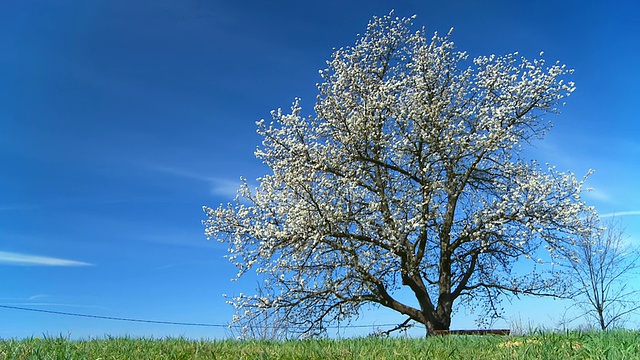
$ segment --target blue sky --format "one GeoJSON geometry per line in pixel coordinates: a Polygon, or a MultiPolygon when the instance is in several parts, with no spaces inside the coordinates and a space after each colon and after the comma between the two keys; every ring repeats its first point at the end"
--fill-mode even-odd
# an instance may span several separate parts
{"type": "MultiPolygon", "coordinates": [[[[453,41],[472,56],[515,52],[534,58],[542,50],[548,62],[560,60],[575,70],[576,89],[560,116],[553,116],[554,129],[530,151],[534,158],[583,175],[591,168],[596,170],[587,183],[596,190],[584,196],[602,214],[618,213],[632,242],[640,245],[640,121],[636,110],[639,103],[640,7],[633,1],[602,2],[588,1],[387,1],[349,2],[158,0],[31,1],[4,1],[0,6],[0,293],[0,305],[114,317],[220,324],[229,322],[233,311],[221,295],[248,292],[256,286],[253,278],[232,284],[235,268],[224,258],[226,247],[204,237],[202,205],[215,206],[232,198],[240,176],[254,179],[267,171],[252,155],[260,140],[255,132],[255,121],[269,116],[270,109],[289,107],[295,96],[301,98],[304,109],[312,110],[319,73],[334,48],[351,45],[373,15],[386,15],[393,7],[400,16],[417,15],[416,25],[444,33],[454,26],[453,41]]],[[[112,335],[153,336],[225,337],[226,329],[138,323],[81,318],[0,308],[0,337],[22,337],[60,334],[81,337],[112,335]]],[[[559,301],[524,300],[507,303],[506,326],[513,320],[553,327],[567,304],[559,301]]],[[[387,312],[371,311],[357,321],[362,324],[387,323],[403,319],[387,312]]],[[[463,310],[454,316],[453,328],[472,328],[474,316],[463,310]]]]}

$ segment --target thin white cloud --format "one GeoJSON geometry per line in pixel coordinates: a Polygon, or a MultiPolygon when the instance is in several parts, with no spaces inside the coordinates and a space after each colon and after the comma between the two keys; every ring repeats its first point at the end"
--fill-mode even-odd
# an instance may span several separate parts
{"type": "Polygon", "coordinates": [[[166,228],[161,231],[148,230],[141,233],[132,233],[128,234],[132,239],[160,245],[195,248],[218,249],[224,247],[223,245],[216,241],[207,241],[204,232],[204,228],[199,228],[192,231],[183,231],[166,228]]]}
{"type": "Polygon", "coordinates": [[[0,211],[14,211],[31,210],[39,208],[40,206],[32,204],[0,204],[0,211]]]}
{"type": "Polygon", "coordinates": [[[10,306],[31,306],[54,307],[63,307],[86,308],[99,309],[110,310],[102,306],[96,305],[86,305],[69,303],[53,302],[54,301],[48,302],[37,301],[35,300],[50,299],[53,297],[47,294],[37,294],[26,298],[16,298],[0,297],[0,304],[10,306]]]}
{"type": "Polygon", "coordinates": [[[107,309],[101,306],[91,305],[81,305],[64,303],[44,302],[15,302],[11,303],[4,303],[4,305],[17,306],[40,306],[47,307],[45,306],[58,307],[63,307],[84,308],[105,309],[107,309]]]}
{"type": "Polygon", "coordinates": [[[236,197],[237,191],[241,187],[241,182],[239,178],[234,180],[212,177],[175,167],[156,165],[145,166],[150,170],[164,173],[173,176],[206,182],[210,184],[212,194],[230,198],[236,197]]]}
{"type": "Polygon", "coordinates": [[[8,265],[27,266],[61,266],[65,267],[74,266],[91,266],[94,264],[78,261],[58,258],[34,255],[0,251],[0,264],[8,265]]]}
{"type": "Polygon", "coordinates": [[[640,210],[636,210],[632,211],[628,211],[618,212],[603,214],[599,215],[601,219],[602,218],[616,217],[627,216],[635,216],[640,215],[640,210]]]}
{"type": "Polygon", "coordinates": [[[223,179],[213,179],[213,186],[212,193],[215,195],[219,195],[224,197],[233,198],[237,195],[238,190],[241,186],[241,182],[239,179],[235,181],[223,179]]]}
{"type": "Polygon", "coordinates": [[[166,166],[155,165],[147,166],[148,169],[155,171],[166,173],[174,176],[186,178],[208,182],[215,181],[215,178],[210,177],[200,174],[184,170],[179,168],[166,166]]]}
{"type": "Polygon", "coordinates": [[[582,193],[584,197],[594,201],[605,202],[609,203],[612,202],[612,196],[608,194],[608,193],[600,189],[593,189],[589,191],[586,191],[582,193]]]}

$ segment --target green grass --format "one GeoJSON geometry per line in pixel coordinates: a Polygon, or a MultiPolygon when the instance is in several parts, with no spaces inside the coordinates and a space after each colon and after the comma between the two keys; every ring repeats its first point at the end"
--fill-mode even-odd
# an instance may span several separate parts
{"type": "Polygon", "coordinates": [[[330,339],[295,341],[238,341],[230,340],[208,341],[195,341],[184,339],[111,338],[83,340],[70,340],[63,338],[33,338],[21,340],[0,340],[0,360],[11,359],[160,359],[335,359],[339,360],[360,359],[640,359],[640,331],[621,331],[582,333],[578,332],[556,333],[541,333],[525,336],[445,336],[422,339],[386,339],[370,338],[335,340],[330,339]]]}

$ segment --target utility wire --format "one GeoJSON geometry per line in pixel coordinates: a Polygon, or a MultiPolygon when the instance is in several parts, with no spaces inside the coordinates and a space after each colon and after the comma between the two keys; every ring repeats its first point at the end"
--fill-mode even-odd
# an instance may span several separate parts
{"type": "MultiPolygon", "coordinates": [[[[133,322],[144,323],[148,323],[170,325],[193,326],[206,327],[223,327],[228,328],[230,325],[220,324],[196,323],[152,320],[117,317],[95,315],[74,313],[49,310],[37,309],[14,306],[0,304],[0,308],[34,312],[60,315],[109,320],[133,322]]],[[[326,326],[326,328],[367,328],[378,327],[397,326],[397,324],[371,324],[367,325],[354,325],[326,326]]]]}
{"type": "Polygon", "coordinates": [[[4,305],[0,305],[0,308],[4,308],[17,310],[54,314],[58,315],[71,316],[100,319],[109,320],[123,321],[145,323],[163,324],[170,325],[194,326],[209,327],[227,327],[227,325],[217,324],[196,323],[150,320],[149,320],[115,317],[94,315],[74,313],[65,312],[48,310],[36,309],[13,306],[4,305]]]}

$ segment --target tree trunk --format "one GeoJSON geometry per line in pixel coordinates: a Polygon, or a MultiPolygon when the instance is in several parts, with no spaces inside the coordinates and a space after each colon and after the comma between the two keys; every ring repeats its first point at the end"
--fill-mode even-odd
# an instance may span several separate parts
{"type": "Polygon", "coordinates": [[[451,317],[452,309],[451,303],[446,302],[439,304],[435,312],[432,316],[425,316],[426,319],[433,318],[435,320],[427,320],[425,325],[426,329],[426,336],[435,335],[437,331],[450,330],[451,317]]]}
{"type": "Polygon", "coordinates": [[[602,309],[598,309],[598,313],[599,321],[601,329],[601,330],[605,330],[607,329],[607,325],[605,321],[604,314],[602,309]]]}
{"type": "Polygon", "coordinates": [[[443,322],[436,321],[432,322],[431,321],[427,321],[425,325],[426,329],[426,337],[428,337],[436,334],[437,331],[448,330],[449,330],[449,326],[447,325],[443,322]]]}

